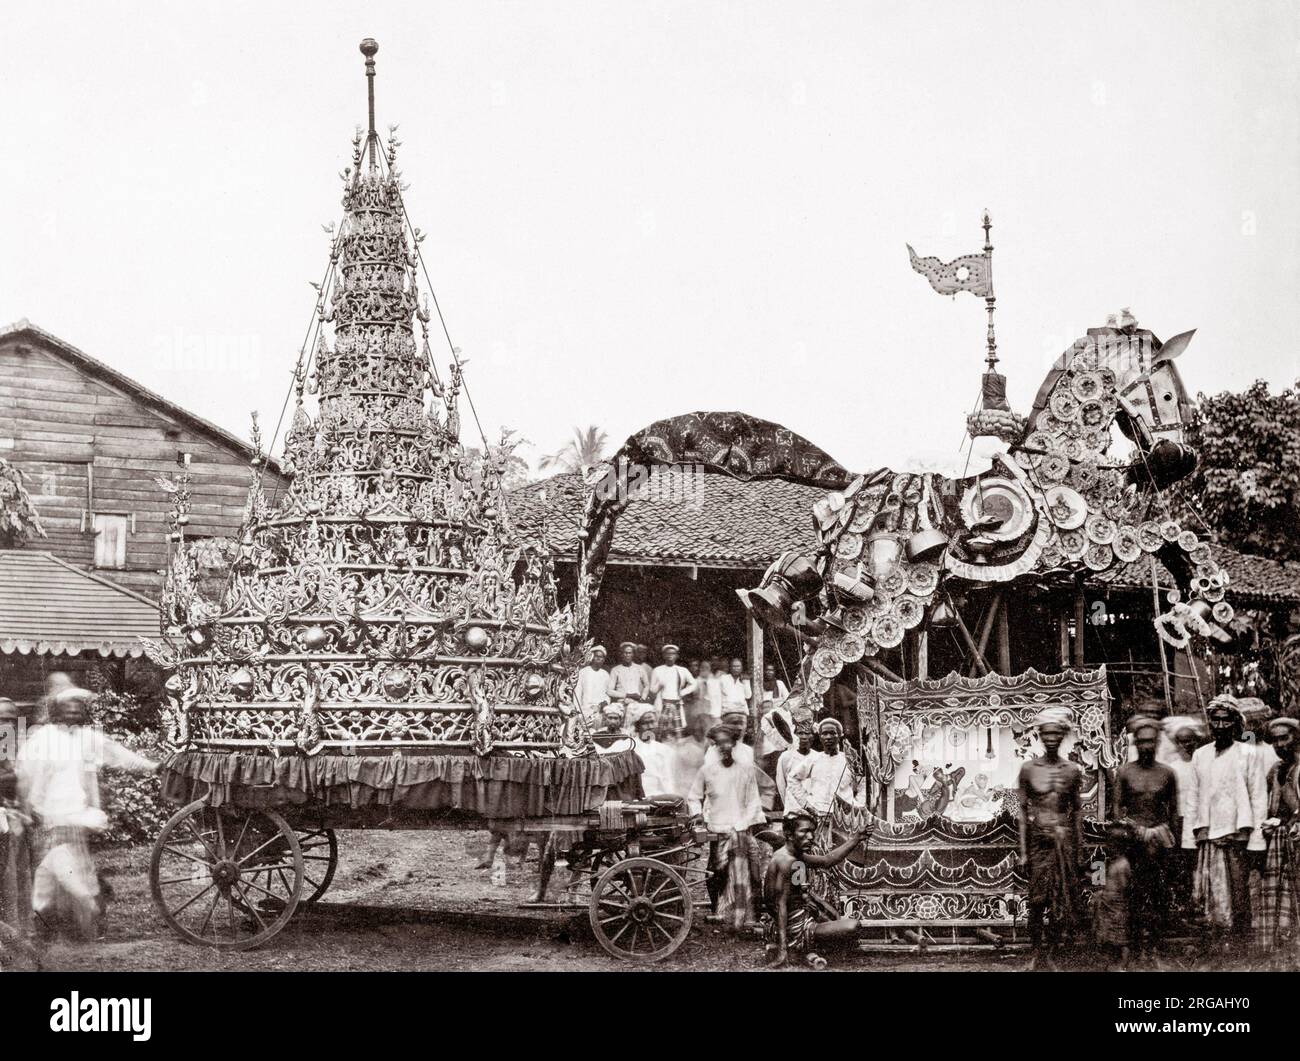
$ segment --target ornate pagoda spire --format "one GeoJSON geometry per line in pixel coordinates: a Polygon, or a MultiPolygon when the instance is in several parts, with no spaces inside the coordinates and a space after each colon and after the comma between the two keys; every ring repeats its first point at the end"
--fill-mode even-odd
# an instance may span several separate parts
{"type": "Polygon", "coordinates": [[[316,339],[306,342],[293,378],[294,405],[281,467],[290,484],[279,498],[265,496],[257,458],[240,548],[219,603],[199,598],[190,551],[178,548],[165,594],[164,634],[184,643],[170,688],[176,742],[209,747],[260,745],[282,750],[429,748],[544,755],[585,750],[590,743],[575,730],[571,687],[577,667],[572,613],[557,609],[552,565],[539,542],[514,540],[504,513],[493,461],[484,459],[482,476],[471,475],[458,437],[462,363],[454,356],[447,384],[440,382],[428,347],[427,314],[419,296],[419,235],[408,220],[396,163],[398,142],[392,133],[382,149],[375,128],[375,41],[360,45],[366,60],[369,128],[353,138],[352,165],[344,171],[343,219],[332,234],[329,269],[317,303],[316,339]]]}

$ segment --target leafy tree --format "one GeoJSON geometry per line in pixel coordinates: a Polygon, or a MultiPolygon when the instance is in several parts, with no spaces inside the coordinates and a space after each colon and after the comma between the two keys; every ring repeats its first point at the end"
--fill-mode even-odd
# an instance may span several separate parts
{"type": "Polygon", "coordinates": [[[604,431],[593,425],[584,429],[574,427],[574,437],[566,445],[556,452],[543,457],[539,463],[539,468],[544,471],[555,470],[586,474],[603,461],[609,438],[604,431]]]}
{"type": "Polygon", "coordinates": [[[0,457],[0,547],[11,548],[21,545],[31,536],[46,537],[36,510],[24,486],[25,473],[0,457]]]}
{"type": "Polygon", "coordinates": [[[1188,437],[1200,456],[1199,468],[1183,487],[1184,500],[1208,523],[1218,541],[1245,552],[1281,560],[1300,560],[1300,410],[1300,389],[1294,386],[1271,395],[1267,382],[1258,380],[1243,392],[1198,396],[1198,410],[1188,437]]]}

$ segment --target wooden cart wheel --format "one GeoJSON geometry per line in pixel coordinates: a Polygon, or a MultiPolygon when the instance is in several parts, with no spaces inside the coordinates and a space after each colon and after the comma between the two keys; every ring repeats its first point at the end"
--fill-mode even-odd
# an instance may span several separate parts
{"type": "Polygon", "coordinates": [[[305,876],[302,851],[294,831],[278,812],[225,807],[215,810],[200,799],[182,808],[165,823],[150,856],[150,882],[154,901],[165,922],[178,934],[193,943],[233,950],[254,948],[277,934],[292,917],[303,893],[305,876]]]}
{"type": "Polygon", "coordinates": [[[326,893],[334,877],[338,863],[338,844],[334,829],[299,830],[297,836],[303,859],[305,878],[303,904],[313,904],[326,893]]]}
{"type": "Polygon", "coordinates": [[[687,938],[692,922],[693,904],[687,883],[677,870],[652,858],[637,857],[623,860],[606,870],[596,883],[589,906],[589,920],[597,940],[608,953],[622,960],[656,962],[671,955],[687,938]]]}

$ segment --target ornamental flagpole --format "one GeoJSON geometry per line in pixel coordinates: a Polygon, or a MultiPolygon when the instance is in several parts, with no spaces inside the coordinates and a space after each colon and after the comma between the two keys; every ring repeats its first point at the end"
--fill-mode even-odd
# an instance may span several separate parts
{"type": "Polygon", "coordinates": [[[990,372],[994,371],[998,359],[994,327],[995,298],[992,279],[992,252],[994,248],[991,243],[991,217],[987,208],[983,212],[982,225],[985,235],[985,244],[983,248],[986,264],[987,285],[985,299],[988,317],[987,338],[987,365],[990,372]]]}

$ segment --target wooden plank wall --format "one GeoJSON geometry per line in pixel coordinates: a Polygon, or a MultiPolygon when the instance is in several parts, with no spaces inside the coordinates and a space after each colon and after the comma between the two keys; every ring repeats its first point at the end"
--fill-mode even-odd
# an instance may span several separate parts
{"type": "Polygon", "coordinates": [[[12,340],[0,343],[0,454],[29,475],[28,486],[49,537],[32,543],[79,567],[92,567],[94,548],[92,512],[133,515],[134,529],[128,528],[125,569],[103,569],[100,573],[156,600],[167,560],[169,497],[155,484],[155,476],[178,474],[177,452],[191,453],[192,505],[189,532],[196,536],[235,534],[239,527],[250,472],[246,456],[214,437],[202,434],[132,395],[119,390],[36,343],[12,340]]]}

